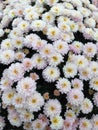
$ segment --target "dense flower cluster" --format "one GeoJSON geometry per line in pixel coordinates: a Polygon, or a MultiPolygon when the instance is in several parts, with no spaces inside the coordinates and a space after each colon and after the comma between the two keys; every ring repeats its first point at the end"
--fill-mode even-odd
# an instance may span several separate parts
{"type": "Polygon", "coordinates": [[[0,63],[2,74],[1,72],[0,87],[1,106],[0,115],[0,130],[8,130],[12,128],[7,129],[7,121],[14,129],[35,130],[98,130],[98,8],[88,0],[7,0],[5,1],[0,1],[0,63]],[[5,116],[5,111],[8,113],[5,116]]]}

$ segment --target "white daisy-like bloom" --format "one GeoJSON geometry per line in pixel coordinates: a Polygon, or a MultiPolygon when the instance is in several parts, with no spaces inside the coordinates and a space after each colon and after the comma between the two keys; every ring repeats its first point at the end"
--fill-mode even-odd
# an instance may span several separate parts
{"type": "Polygon", "coordinates": [[[91,71],[93,77],[94,76],[98,76],[98,63],[94,61],[91,61],[89,67],[91,71]]]}
{"type": "Polygon", "coordinates": [[[47,59],[48,58],[50,54],[54,53],[55,49],[54,51],[54,48],[52,44],[46,44],[39,52],[42,57],[47,59]]]}
{"type": "Polygon", "coordinates": [[[91,15],[91,11],[88,9],[84,7],[78,7],[78,11],[85,17],[89,17],[91,15]]]}
{"type": "Polygon", "coordinates": [[[46,24],[46,22],[42,20],[34,20],[33,22],[32,20],[31,27],[33,30],[34,31],[41,31],[45,28],[46,24]]]}
{"type": "Polygon", "coordinates": [[[60,39],[68,43],[72,41],[72,38],[70,34],[68,33],[60,33],[60,39]]]}
{"type": "Polygon", "coordinates": [[[89,87],[97,91],[98,91],[98,76],[94,77],[90,80],[90,86],[89,87]]]}
{"type": "Polygon", "coordinates": [[[22,64],[20,63],[16,63],[14,64],[15,63],[11,64],[11,65],[8,69],[8,74],[6,75],[9,75],[9,79],[14,81],[18,81],[19,80],[23,77],[24,73],[24,69],[22,64]]]}
{"type": "Polygon", "coordinates": [[[51,129],[56,130],[58,130],[62,128],[63,126],[63,118],[61,116],[57,115],[53,116],[55,117],[51,117],[50,122],[51,120],[51,126],[50,124],[51,129]]]}
{"type": "Polygon", "coordinates": [[[46,40],[42,40],[39,38],[38,38],[33,41],[32,42],[32,48],[35,50],[40,51],[47,43],[47,41],[46,40]]]}
{"type": "Polygon", "coordinates": [[[64,22],[60,22],[59,24],[58,22],[58,28],[61,30],[59,31],[66,32],[70,32],[70,26],[64,22]]]}
{"type": "Polygon", "coordinates": [[[77,22],[82,22],[83,21],[83,17],[81,13],[75,10],[72,10],[71,17],[71,18],[73,21],[79,23],[77,22]]]}
{"type": "Polygon", "coordinates": [[[0,36],[1,38],[4,34],[4,30],[2,29],[0,29],[0,36]]]}
{"type": "Polygon", "coordinates": [[[60,115],[61,111],[61,106],[60,102],[56,99],[50,99],[45,103],[44,108],[44,112],[46,116],[53,117],[53,116],[60,115]]]}
{"type": "Polygon", "coordinates": [[[33,130],[44,130],[46,125],[42,120],[37,119],[32,122],[32,126],[33,130]]]}
{"type": "Polygon", "coordinates": [[[93,116],[92,121],[93,129],[96,130],[98,129],[98,114],[97,114],[93,116]]]}
{"type": "Polygon", "coordinates": [[[65,2],[63,3],[65,8],[69,9],[73,9],[74,8],[72,4],[68,2],[65,2]]]}
{"type": "Polygon", "coordinates": [[[20,52],[16,52],[15,55],[15,59],[19,61],[21,61],[25,58],[25,54],[24,53],[19,51],[20,52]]]}
{"type": "Polygon", "coordinates": [[[71,81],[73,88],[76,88],[80,90],[83,90],[83,81],[77,78],[75,78],[72,80],[71,81]]]}
{"type": "Polygon", "coordinates": [[[82,3],[81,0],[76,0],[78,1],[71,0],[71,4],[72,2],[73,6],[78,7],[82,7],[82,3]]]}
{"type": "Polygon", "coordinates": [[[73,110],[69,109],[68,111],[67,109],[64,115],[66,119],[69,119],[75,121],[76,117],[75,112],[73,110]]]}
{"type": "Polygon", "coordinates": [[[21,31],[26,32],[29,30],[30,26],[28,21],[24,20],[22,20],[18,25],[17,27],[20,28],[21,31]]]}
{"type": "Polygon", "coordinates": [[[90,40],[94,39],[94,37],[95,31],[91,28],[84,28],[83,30],[82,28],[83,37],[84,35],[85,39],[92,39],[90,40]]]}
{"type": "Polygon", "coordinates": [[[95,22],[94,18],[86,18],[84,21],[85,25],[88,27],[94,28],[96,24],[96,20],[95,22]]]}
{"type": "Polygon", "coordinates": [[[23,95],[17,93],[13,96],[12,101],[12,105],[13,105],[17,108],[22,108],[23,107],[25,103],[25,99],[23,95]]]}
{"type": "Polygon", "coordinates": [[[22,62],[24,67],[24,70],[29,71],[34,68],[33,67],[33,65],[34,67],[32,59],[28,58],[24,58],[22,62]]]}
{"type": "Polygon", "coordinates": [[[25,110],[25,111],[20,112],[20,115],[19,115],[22,122],[31,122],[32,119],[33,121],[34,117],[33,113],[25,110]]]}
{"type": "Polygon", "coordinates": [[[23,46],[23,37],[18,37],[13,39],[12,38],[13,46],[16,48],[21,49],[23,46]]]}
{"type": "Polygon", "coordinates": [[[23,128],[26,130],[32,130],[32,123],[30,122],[24,122],[23,124],[23,128]]]}
{"type": "Polygon", "coordinates": [[[20,18],[18,17],[16,18],[12,21],[12,25],[14,28],[13,29],[17,27],[17,26],[22,20],[21,16],[20,18]]]}
{"type": "Polygon", "coordinates": [[[25,19],[29,21],[35,20],[39,18],[39,14],[36,12],[32,10],[32,11],[29,12],[25,14],[25,19]]]}
{"type": "Polygon", "coordinates": [[[2,95],[2,99],[3,103],[7,105],[11,105],[12,104],[12,100],[15,94],[15,91],[11,89],[4,91],[2,95]]]}
{"type": "Polygon", "coordinates": [[[60,71],[59,71],[58,67],[55,67],[49,66],[47,67],[43,70],[42,75],[45,80],[45,81],[49,82],[53,82],[57,80],[58,79],[60,75],[60,71]]]}
{"type": "Polygon", "coordinates": [[[59,16],[57,19],[58,23],[63,22],[65,22],[67,25],[70,21],[70,18],[69,18],[65,16],[59,16]]]}
{"type": "Polygon", "coordinates": [[[83,43],[82,43],[78,41],[74,41],[71,45],[70,43],[70,50],[71,50],[77,54],[80,54],[82,51],[83,47],[83,43]]]}
{"type": "Polygon", "coordinates": [[[63,56],[61,54],[57,53],[55,53],[51,54],[48,58],[48,62],[50,66],[56,66],[63,62],[63,56]]]}
{"type": "Polygon", "coordinates": [[[32,46],[32,42],[40,39],[39,36],[38,36],[35,34],[31,33],[31,34],[25,36],[23,44],[25,44],[23,45],[29,48],[33,47],[32,46]]]}
{"type": "Polygon", "coordinates": [[[84,68],[88,66],[88,61],[86,57],[82,55],[75,55],[74,59],[75,57],[74,62],[77,66],[77,67],[81,69],[82,68],[84,68]]]}
{"type": "Polygon", "coordinates": [[[19,93],[25,96],[30,96],[31,93],[32,95],[34,91],[35,93],[36,87],[36,82],[30,77],[26,77],[22,79],[18,82],[18,83],[16,87],[16,89],[18,92],[19,93]]]}
{"type": "Polygon", "coordinates": [[[63,70],[64,76],[67,78],[74,77],[77,73],[77,66],[73,63],[66,63],[66,65],[64,65],[63,70]]]}
{"type": "Polygon", "coordinates": [[[0,83],[0,89],[3,91],[7,91],[5,90],[11,89],[11,87],[13,83],[12,81],[5,77],[3,78],[2,76],[0,83]]]}
{"type": "Polygon", "coordinates": [[[47,32],[47,37],[51,40],[53,41],[59,39],[60,37],[60,32],[59,28],[58,28],[54,26],[55,27],[48,27],[47,32]]]}
{"type": "Polygon", "coordinates": [[[57,2],[58,3],[59,0],[48,0],[44,1],[50,6],[54,6],[57,2]]]}
{"type": "Polygon", "coordinates": [[[11,125],[16,126],[18,127],[22,125],[22,123],[20,119],[19,114],[17,112],[13,112],[13,113],[8,114],[8,119],[11,125]]]}
{"type": "Polygon", "coordinates": [[[42,14],[42,20],[46,22],[47,23],[53,23],[55,19],[54,15],[50,12],[45,12],[47,13],[42,14]]]}
{"type": "Polygon", "coordinates": [[[64,94],[68,93],[71,89],[71,84],[69,80],[65,78],[61,78],[57,81],[56,88],[57,86],[57,90],[58,88],[61,93],[66,93],[64,94]]]}
{"type": "Polygon", "coordinates": [[[9,64],[13,62],[15,59],[15,54],[13,50],[3,50],[5,51],[0,51],[2,52],[0,56],[0,59],[1,63],[5,64],[9,64]]]}
{"type": "Polygon", "coordinates": [[[92,76],[90,68],[87,66],[87,68],[83,68],[79,70],[79,75],[80,79],[87,81],[87,80],[91,79],[92,76]]]}
{"type": "Polygon", "coordinates": [[[40,70],[40,69],[44,69],[47,65],[46,61],[45,60],[39,53],[35,53],[32,57],[32,61],[34,66],[34,68],[36,68],[40,70]]]}
{"type": "Polygon", "coordinates": [[[59,3],[51,7],[50,11],[53,15],[57,16],[62,15],[64,10],[64,6],[61,4],[59,3]]]}
{"type": "Polygon", "coordinates": [[[3,117],[1,115],[0,117],[0,130],[3,130],[6,124],[5,125],[5,121],[3,117]]]}
{"type": "Polygon", "coordinates": [[[97,11],[98,10],[96,6],[93,4],[88,4],[88,8],[93,11],[97,11]]]}
{"type": "Polygon", "coordinates": [[[76,24],[76,23],[72,21],[72,22],[69,23],[70,29],[72,32],[77,32],[78,30],[78,24],[76,24]]]}
{"type": "Polygon", "coordinates": [[[79,129],[82,130],[92,130],[92,126],[91,121],[85,118],[81,118],[79,122],[79,129]]]}
{"type": "Polygon", "coordinates": [[[93,104],[90,99],[86,98],[82,101],[81,106],[81,110],[83,114],[87,114],[91,112],[92,112],[93,108],[93,104]]]}
{"type": "Polygon", "coordinates": [[[1,45],[1,49],[3,50],[7,50],[5,49],[9,50],[7,49],[13,49],[13,44],[11,39],[10,38],[6,38],[8,39],[2,40],[1,45]]]}
{"type": "Polygon", "coordinates": [[[73,89],[68,93],[67,98],[68,102],[73,105],[78,106],[83,102],[84,98],[83,92],[81,90],[77,89],[73,89]]]}
{"type": "Polygon", "coordinates": [[[97,48],[95,44],[91,42],[89,42],[85,44],[83,48],[83,52],[86,56],[90,57],[94,57],[94,56],[97,52],[97,48]]]}
{"type": "Polygon", "coordinates": [[[38,112],[44,104],[44,99],[41,95],[40,93],[36,92],[35,92],[27,98],[27,109],[28,107],[29,111],[34,112],[38,112]]]}
{"type": "Polygon", "coordinates": [[[98,30],[95,30],[94,35],[93,33],[94,40],[98,41],[98,30]]]}
{"type": "Polygon", "coordinates": [[[11,9],[8,14],[9,18],[13,19],[16,15],[16,9],[11,9]]]}
{"type": "Polygon", "coordinates": [[[12,29],[8,35],[8,37],[14,39],[12,38],[22,37],[23,35],[22,31],[17,27],[16,27],[12,29]]]}
{"type": "Polygon", "coordinates": [[[68,43],[67,43],[62,40],[58,40],[54,42],[53,41],[53,45],[56,51],[61,54],[64,55],[68,53],[69,49],[68,43]]]}
{"type": "Polygon", "coordinates": [[[94,106],[95,104],[98,108],[98,93],[97,91],[94,95],[93,99],[94,103],[94,106]]]}

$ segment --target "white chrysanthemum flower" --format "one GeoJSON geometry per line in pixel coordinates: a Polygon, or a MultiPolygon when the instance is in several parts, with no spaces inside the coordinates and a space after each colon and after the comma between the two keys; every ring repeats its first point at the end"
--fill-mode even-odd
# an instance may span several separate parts
{"type": "Polygon", "coordinates": [[[39,14],[36,12],[32,10],[32,11],[29,12],[25,14],[25,19],[29,21],[35,20],[39,18],[39,14]]]}
{"type": "Polygon", "coordinates": [[[92,121],[93,129],[96,130],[98,129],[98,114],[97,114],[93,116],[92,121]]]}
{"type": "Polygon", "coordinates": [[[56,67],[49,66],[45,68],[42,73],[44,79],[48,82],[52,82],[56,81],[59,77],[60,76],[60,72],[58,68],[56,67]]]}
{"type": "Polygon", "coordinates": [[[4,104],[9,105],[13,104],[12,103],[12,100],[15,94],[15,91],[11,89],[8,90],[3,92],[2,96],[2,100],[4,104]]]}
{"type": "Polygon", "coordinates": [[[13,83],[12,81],[5,77],[3,78],[1,78],[0,85],[0,89],[3,91],[10,89],[11,89],[11,87],[13,83]]]}
{"type": "Polygon", "coordinates": [[[32,33],[30,34],[25,36],[24,41],[24,46],[28,47],[29,48],[33,47],[32,46],[32,42],[33,42],[40,39],[38,35],[32,33]]]}
{"type": "Polygon", "coordinates": [[[88,9],[84,7],[78,7],[78,12],[79,10],[80,14],[81,12],[84,17],[89,17],[91,15],[91,11],[88,9]]]}
{"type": "Polygon", "coordinates": [[[11,9],[8,14],[9,18],[13,19],[16,15],[16,9],[11,9]]]}
{"type": "Polygon", "coordinates": [[[46,44],[39,52],[41,56],[47,59],[47,56],[48,58],[50,54],[54,53],[55,49],[54,51],[53,45],[49,44],[46,44]]]}
{"type": "Polygon", "coordinates": [[[78,89],[73,89],[68,93],[67,98],[68,102],[72,104],[73,105],[77,106],[81,104],[83,102],[84,98],[84,96],[82,91],[78,89]]]}
{"type": "Polygon", "coordinates": [[[21,61],[25,58],[25,54],[24,53],[19,51],[20,52],[16,52],[15,55],[15,59],[19,61],[21,61]]]}
{"type": "Polygon", "coordinates": [[[68,64],[64,65],[63,70],[64,76],[68,78],[70,77],[74,77],[77,73],[77,66],[75,64],[71,63],[66,63],[68,64]]]}
{"type": "Polygon", "coordinates": [[[57,3],[59,4],[57,4],[53,6],[52,7],[50,11],[53,15],[58,16],[62,14],[63,14],[64,8],[63,4],[57,3]]]}
{"type": "Polygon", "coordinates": [[[9,49],[13,49],[13,44],[11,39],[7,38],[8,39],[2,40],[1,45],[1,49],[4,50],[9,49]]]}
{"type": "Polygon", "coordinates": [[[58,65],[62,62],[63,62],[63,56],[61,54],[57,53],[55,53],[51,54],[48,58],[48,61],[49,65],[53,66],[57,66],[58,65]]]}
{"type": "Polygon", "coordinates": [[[73,88],[76,88],[80,90],[83,90],[83,81],[77,78],[75,78],[71,81],[73,88]]]}
{"type": "Polygon", "coordinates": [[[68,43],[72,41],[72,36],[68,33],[60,33],[60,38],[64,41],[68,43]]]}
{"type": "Polygon", "coordinates": [[[8,36],[10,37],[8,38],[12,38],[13,40],[13,38],[22,37],[23,35],[22,31],[17,27],[16,27],[14,28],[10,31],[10,32],[8,36]]]}
{"type": "Polygon", "coordinates": [[[74,121],[75,121],[76,117],[75,112],[72,110],[70,109],[66,111],[64,115],[66,119],[70,119],[74,121]]]}
{"type": "Polygon", "coordinates": [[[23,126],[24,130],[32,130],[32,123],[30,122],[24,122],[23,126]]]}
{"type": "Polygon", "coordinates": [[[47,23],[53,23],[55,19],[53,18],[55,18],[53,14],[49,12],[45,12],[47,13],[42,14],[42,20],[46,22],[47,23]]]}
{"type": "Polygon", "coordinates": [[[82,7],[82,3],[81,0],[76,0],[78,1],[71,0],[71,3],[76,7],[82,7]]]}
{"type": "Polygon", "coordinates": [[[90,99],[86,98],[82,101],[81,105],[81,109],[82,113],[87,114],[91,112],[92,112],[93,108],[93,104],[90,99]]]}
{"type": "Polygon", "coordinates": [[[17,27],[20,28],[21,31],[26,32],[29,30],[29,26],[31,25],[28,24],[30,23],[24,20],[20,22],[17,27]]]}
{"type": "Polygon", "coordinates": [[[47,30],[47,36],[50,40],[54,41],[52,40],[56,40],[60,38],[60,32],[59,28],[55,27],[49,27],[47,30]]]}
{"type": "Polygon", "coordinates": [[[25,96],[29,96],[30,94],[34,94],[33,93],[36,89],[36,83],[33,79],[32,81],[32,78],[28,77],[24,77],[26,78],[21,79],[18,83],[16,87],[16,89],[18,92],[19,93],[25,96]]]}
{"type": "Polygon", "coordinates": [[[95,18],[86,18],[84,22],[87,27],[89,27],[94,28],[96,24],[95,20],[93,19],[95,18]]]}
{"type": "Polygon", "coordinates": [[[78,24],[76,24],[76,23],[72,21],[72,22],[69,23],[69,26],[72,32],[77,32],[78,30],[78,24]]]}
{"type": "Polygon", "coordinates": [[[60,102],[56,99],[50,99],[45,103],[44,107],[44,111],[45,115],[49,116],[50,117],[57,116],[55,115],[60,115],[61,111],[61,106],[60,102]]]}
{"type": "Polygon", "coordinates": [[[58,22],[58,29],[59,27],[60,31],[65,32],[70,32],[71,30],[70,31],[70,26],[64,22],[60,22],[59,24],[58,22]]]}
{"type": "Polygon", "coordinates": [[[55,115],[57,116],[51,117],[50,122],[51,120],[51,126],[50,124],[51,129],[59,130],[60,129],[63,127],[63,118],[61,116],[55,115]]]}
{"type": "Polygon", "coordinates": [[[98,93],[97,91],[94,95],[93,99],[94,103],[94,106],[95,104],[98,108],[98,93]]]}
{"type": "Polygon", "coordinates": [[[98,10],[96,6],[93,4],[88,4],[88,8],[93,11],[97,11],[98,10]]]}
{"type": "Polygon", "coordinates": [[[43,121],[42,123],[42,120],[36,119],[36,120],[32,122],[32,124],[33,130],[44,130],[46,125],[43,121]]]}
{"type": "Polygon", "coordinates": [[[13,45],[15,48],[20,49],[23,47],[23,37],[18,37],[13,39],[12,38],[13,45]]]}
{"type": "Polygon", "coordinates": [[[53,47],[54,45],[55,49],[57,52],[62,54],[63,55],[67,54],[69,50],[69,47],[67,43],[62,40],[58,40],[54,42],[53,43],[53,47]]]}
{"type": "Polygon", "coordinates": [[[35,112],[39,111],[44,104],[44,99],[41,95],[40,93],[36,92],[34,93],[30,96],[27,98],[27,107],[31,112],[35,112]]]}
{"type": "Polygon", "coordinates": [[[74,9],[73,5],[70,3],[66,1],[65,3],[64,1],[64,7],[68,9],[74,9]]]}
{"type": "Polygon", "coordinates": [[[59,16],[57,19],[58,23],[62,22],[66,22],[64,23],[69,24],[70,20],[71,19],[65,16],[59,16]]]}
{"type": "Polygon", "coordinates": [[[94,77],[90,80],[90,88],[94,89],[94,90],[98,91],[98,76],[94,77]]]}
{"type": "Polygon", "coordinates": [[[28,58],[24,58],[22,62],[24,67],[24,70],[29,71],[34,68],[33,67],[33,65],[34,67],[32,59],[28,58]]]}
{"type": "Polygon", "coordinates": [[[59,0],[45,0],[45,1],[49,6],[53,6],[57,3],[58,3],[59,0]]]}
{"type": "Polygon", "coordinates": [[[90,57],[94,57],[94,56],[97,52],[97,48],[95,44],[91,42],[88,42],[88,43],[84,45],[83,49],[83,53],[87,56],[90,57]]]}
{"type": "Polygon", "coordinates": [[[0,130],[3,130],[5,126],[5,121],[3,117],[1,115],[0,118],[0,130]]]}
{"type": "Polygon", "coordinates": [[[34,65],[34,67],[40,70],[40,69],[44,69],[47,65],[46,61],[45,60],[40,54],[37,53],[32,56],[32,61],[34,65]]]}
{"type": "Polygon", "coordinates": [[[25,100],[23,96],[23,95],[16,93],[12,99],[12,104],[17,108],[22,108],[24,106],[25,100]]]}
{"type": "Polygon", "coordinates": [[[20,115],[19,114],[21,121],[26,122],[32,122],[30,121],[34,119],[34,117],[33,113],[25,110],[26,111],[23,111],[19,113],[20,115]]]}
{"type": "Polygon", "coordinates": [[[87,80],[91,79],[92,76],[90,68],[89,67],[87,68],[83,68],[79,70],[79,75],[80,79],[87,81],[87,80]]]}
{"type": "Polygon", "coordinates": [[[92,126],[91,121],[85,118],[81,118],[79,124],[79,129],[82,130],[91,130],[92,128],[92,126]]]}
{"type": "Polygon", "coordinates": [[[69,80],[64,78],[60,78],[57,82],[56,86],[59,90],[61,93],[65,93],[65,94],[69,92],[71,89],[71,84],[69,80]]]}
{"type": "Polygon", "coordinates": [[[17,112],[13,112],[13,113],[8,114],[8,119],[11,124],[11,125],[16,126],[18,127],[22,125],[22,123],[20,119],[19,114],[17,112]]]}
{"type": "Polygon", "coordinates": [[[2,52],[0,56],[0,61],[4,64],[9,64],[15,60],[15,54],[13,50],[6,50],[2,51],[2,52]]]}
{"type": "Polygon", "coordinates": [[[94,61],[90,62],[90,63],[89,67],[92,74],[92,76],[98,76],[98,63],[94,61]]]}
{"type": "MultiPolygon", "coordinates": [[[[15,17],[13,21],[12,22],[12,26],[15,28],[13,28],[14,30],[17,26],[22,20],[22,18],[18,17],[16,19],[15,17]]],[[[17,29],[18,29],[18,28],[17,27],[17,29]]],[[[19,28],[19,30],[20,30],[20,29],[19,28]]]]}
{"type": "Polygon", "coordinates": [[[4,34],[4,30],[2,29],[0,29],[0,36],[1,38],[4,34]]]}
{"type": "Polygon", "coordinates": [[[46,25],[46,22],[42,20],[34,20],[31,24],[31,29],[32,27],[33,31],[40,31],[44,29],[46,25]]]}
{"type": "Polygon", "coordinates": [[[88,66],[88,61],[86,57],[82,55],[77,55],[73,58],[75,58],[74,61],[75,64],[80,68],[84,68],[88,66]]]}
{"type": "Polygon", "coordinates": [[[24,69],[22,64],[20,63],[14,63],[16,64],[11,64],[11,65],[8,69],[9,80],[10,79],[14,81],[17,81],[23,77],[24,73],[24,69]]]}

